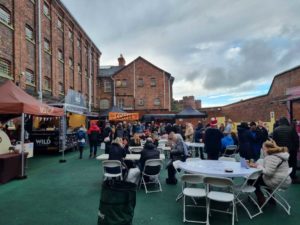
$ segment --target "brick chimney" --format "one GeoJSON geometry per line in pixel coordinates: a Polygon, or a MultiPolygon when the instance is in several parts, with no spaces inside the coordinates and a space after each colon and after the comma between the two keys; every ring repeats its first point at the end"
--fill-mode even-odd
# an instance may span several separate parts
{"type": "Polygon", "coordinates": [[[120,57],[118,59],[119,66],[125,66],[126,62],[122,54],[120,54],[120,57]]]}

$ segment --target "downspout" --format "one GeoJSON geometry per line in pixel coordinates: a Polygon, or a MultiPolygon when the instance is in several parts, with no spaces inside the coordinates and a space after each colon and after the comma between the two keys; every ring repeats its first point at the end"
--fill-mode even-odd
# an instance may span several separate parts
{"type": "Polygon", "coordinates": [[[165,73],[163,70],[163,78],[164,90],[163,88],[164,92],[163,90],[164,98],[164,103],[163,107],[165,110],[165,73]]]}
{"type": "Polygon", "coordinates": [[[170,76],[168,80],[169,88],[169,111],[171,111],[171,83],[170,82],[171,78],[170,76]]]}
{"type": "Polygon", "coordinates": [[[112,76],[111,78],[113,82],[113,106],[116,106],[116,91],[115,82],[112,76]]]}
{"type": "Polygon", "coordinates": [[[89,100],[88,104],[89,108],[89,112],[91,112],[91,111],[92,95],[91,97],[92,93],[92,79],[91,75],[92,65],[93,61],[92,63],[91,50],[91,46],[89,46],[88,55],[89,59],[88,57],[89,63],[89,72],[88,76],[89,82],[89,88],[88,86],[89,90],[88,89],[89,96],[89,100]]]}
{"type": "Polygon", "coordinates": [[[39,99],[42,103],[43,98],[42,87],[42,52],[41,29],[41,0],[38,0],[38,77],[38,93],[39,99]]]}
{"type": "Polygon", "coordinates": [[[134,69],[133,73],[134,77],[134,83],[133,81],[134,89],[133,87],[134,93],[134,105],[132,106],[134,106],[133,110],[135,110],[136,106],[135,108],[136,98],[135,100],[136,96],[136,73],[135,62],[134,60],[133,67],[134,65],[133,71],[134,69]]]}

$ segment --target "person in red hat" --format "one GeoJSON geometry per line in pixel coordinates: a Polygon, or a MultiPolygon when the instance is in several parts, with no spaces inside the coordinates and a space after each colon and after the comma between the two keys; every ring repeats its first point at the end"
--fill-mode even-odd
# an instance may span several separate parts
{"type": "Polygon", "coordinates": [[[205,148],[207,153],[208,159],[213,160],[218,160],[220,152],[222,151],[222,144],[221,139],[223,138],[223,134],[218,128],[217,124],[218,122],[216,118],[214,117],[212,117],[210,123],[210,127],[206,129],[204,138],[205,148]]]}

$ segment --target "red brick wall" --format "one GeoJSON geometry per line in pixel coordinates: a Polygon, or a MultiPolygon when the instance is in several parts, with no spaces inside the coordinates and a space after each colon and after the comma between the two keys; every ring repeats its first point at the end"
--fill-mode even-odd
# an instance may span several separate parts
{"type": "MultiPolygon", "coordinates": [[[[42,64],[43,82],[45,77],[52,78],[51,92],[44,90],[45,96],[50,98],[53,102],[64,96],[59,94],[58,85],[59,82],[64,83],[65,94],[69,88],[73,88],[78,91],[82,92],[84,96],[89,95],[86,79],[85,70],[92,75],[92,104],[96,107],[100,107],[96,101],[97,94],[96,91],[96,82],[97,70],[99,66],[99,60],[101,53],[90,40],[81,28],[77,24],[67,10],[57,1],[47,0],[50,7],[50,18],[44,15],[43,10],[44,1],[41,2],[42,36],[41,40],[42,50],[42,64]],[[44,51],[44,38],[50,40],[50,52],[44,51]],[[88,55],[84,48],[91,49],[92,57],[92,68],[90,68],[88,55]],[[57,21],[60,16],[64,25],[62,32],[57,25],[57,21]],[[63,50],[63,62],[58,60],[58,49],[63,50]],[[71,42],[69,38],[69,28],[74,32],[74,42],[71,42]],[[73,59],[74,71],[70,69],[69,61],[70,56],[73,59]],[[82,76],[79,76],[77,69],[77,63],[81,64],[82,76]],[[77,39],[80,38],[81,44],[81,52],[77,45],[77,39]]],[[[20,82],[20,86],[25,89],[25,76],[19,76],[28,69],[32,70],[36,76],[36,86],[33,91],[37,94],[38,80],[38,44],[37,35],[38,31],[37,22],[37,1],[25,0],[0,0],[0,4],[4,5],[7,9],[11,11],[11,16],[13,21],[12,25],[12,29],[0,22],[0,57],[8,60],[12,62],[13,77],[15,82],[20,82]],[[34,43],[25,39],[25,24],[29,25],[33,28],[34,34],[34,43]]],[[[0,77],[0,81],[6,80],[0,77]]]]}
{"type": "MultiPolygon", "coordinates": [[[[221,107],[207,108],[200,109],[208,113],[208,117],[217,116],[217,117],[224,116],[231,119],[236,122],[243,121],[256,121],[261,120],[266,121],[270,121],[270,112],[275,112],[275,119],[277,119],[281,116],[289,116],[286,104],[282,100],[287,99],[286,92],[287,88],[295,87],[300,85],[300,67],[298,67],[274,77],[273,82],[268,94],[263,96],[257,97],[221,107]]],[[[296,104],[295,109],[296,114],[295,114],[294,118],[300,119],[300,108],[296,104]]]]}

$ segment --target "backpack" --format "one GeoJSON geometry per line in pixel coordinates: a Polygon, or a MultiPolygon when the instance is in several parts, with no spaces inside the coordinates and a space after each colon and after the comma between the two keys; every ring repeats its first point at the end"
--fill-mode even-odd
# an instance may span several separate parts
{"type": "Polygon", "coordinates": [[[85,139],[85,135],[84,131],[80,130],[78,132],[78,140],[85,139]]]}

